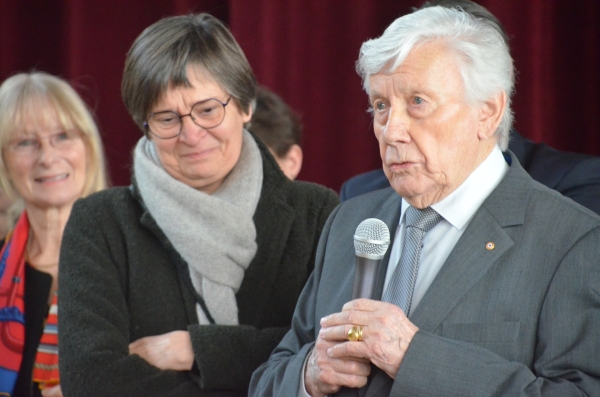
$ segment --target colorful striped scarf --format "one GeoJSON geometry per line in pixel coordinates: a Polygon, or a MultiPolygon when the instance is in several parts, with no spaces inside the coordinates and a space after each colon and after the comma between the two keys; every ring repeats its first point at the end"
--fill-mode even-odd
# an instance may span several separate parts
{"type": "Polygon", "coordinates": [[[58,337],[57,333],[58,329],[57,302],[57,294],[55,293],[53,297],[49,312],[38,348],[33,371],[33,381],[39,383],[40,389],[51,387],[59,384],[58,359],[58,337]]]}
{"type": "Polygon", "coordinates": [[[25,335],[24,299],[25,281],[25,262],[26,246],[29,233],[29,223],[25,211],[19,219],[14,229],[7,237],[0,253],[0,388],[0,395],[12,395],[21,365],[25,335]]]}

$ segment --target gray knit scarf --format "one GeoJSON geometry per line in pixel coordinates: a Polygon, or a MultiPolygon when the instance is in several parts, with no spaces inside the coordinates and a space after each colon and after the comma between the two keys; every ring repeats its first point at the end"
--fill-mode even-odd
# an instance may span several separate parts
{"type": "MultiPolygon", "coordinates": [[[[219,189],[210,196],[178,181],[168,174],[160,162],[153,142],[145,137],[139,141],[134,151],[134,175],[142,198],[148,210],[173,246],[188,264],[192,283],[205,302],[216,323],[224,325],[238,325],[238,311],[235,294],[239,289],[246,269],[256,254],[256,232],[253,217],[261,192],[263,176],[262,159],[258,146],[250,134],[245,130],[240,158],[219,189]]],[[[197,305],[199,324],[210,324],[201,307],[197,305]]]]}

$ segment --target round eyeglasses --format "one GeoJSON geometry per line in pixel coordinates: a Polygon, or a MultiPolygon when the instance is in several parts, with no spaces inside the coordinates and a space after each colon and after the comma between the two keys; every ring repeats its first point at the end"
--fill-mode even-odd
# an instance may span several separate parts
{"type": "Polygon", "coordinates": [[[72,148],[76,142],[82,138],[82,136],[80,132],[76,130],[67,130],[65,131],[61,131],[42,137],[35,135],[27,135],[19,136],[9,141],[7,146],[9,150],[19,155],[26,156],[37,156],[41,149],[43,140],[47,140],[51,146],[59,150],[68,150],[72,148]]]}
{"type": "Polygon", "coordinates": [[[181,115],[173,111],[164,111],[152,113],[144,124],[145,128],[158,138],[164,139],[168,139],[176,137],[181,133],[183,117],[189,116],[195,124],[202,128],[207,129],[214,128],[220,125],[223,121],[225,117],[225,108],[229,103],[232,97],[231,95],[226,102],[222,102],[218,99],[212,98],[199,102],[193,105],[189,114],[181,115]]]}

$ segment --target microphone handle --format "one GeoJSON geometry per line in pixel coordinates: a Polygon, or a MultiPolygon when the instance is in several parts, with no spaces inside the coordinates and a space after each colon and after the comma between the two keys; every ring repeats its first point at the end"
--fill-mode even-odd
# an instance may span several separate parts
{"type": "Polygon", "coordinates": [[[362,298],[373,299],[379,269],[382,259],[370,259],[358,256],[356,256],[355,276],[352,299],[362,298]]]}

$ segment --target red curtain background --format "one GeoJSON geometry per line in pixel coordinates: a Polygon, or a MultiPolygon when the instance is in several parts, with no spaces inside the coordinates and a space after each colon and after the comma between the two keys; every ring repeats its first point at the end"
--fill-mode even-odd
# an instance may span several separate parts
{"type": "MultiPolygon", "coordinates": [[[[0,80],[20,71],[41,70],[61,76],[73,83],[94,110],[103,135],[112,180],[115,185],[129,184],[132,147],[141,135],[124,108],[120,98],[120,83],[125,54],[135,38],[145,28],[162,17],[190,12],[209,12],[226,22],[246,54],[260,82],[278,93],[303,117],[305,162],[299,178],[324,184],[337,190],[343,181],[354,175],[381,166],[367,111],[367,97],[353,68],[361,43],[369,38],[379,36],[391,21],[421,4],[421,0],[135,0],[114,2],[103,0],[0,0],[0,80]]],[[[518,74],[514,104],[517,129],[525,136],[561,149],[600,155],[600,18],[600,3],[596,0],[479,0],[500,19],[512,39],[511,46],[518,74]]]]}

